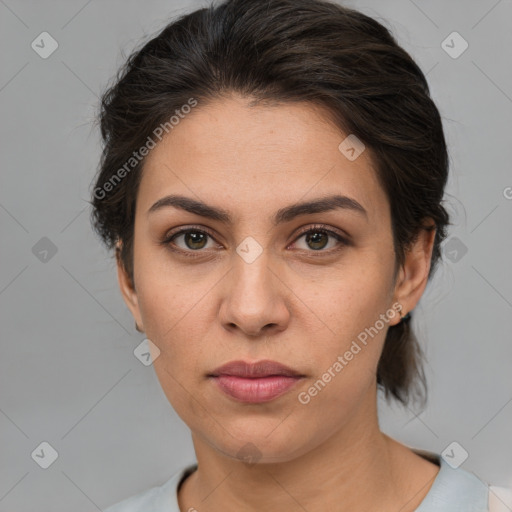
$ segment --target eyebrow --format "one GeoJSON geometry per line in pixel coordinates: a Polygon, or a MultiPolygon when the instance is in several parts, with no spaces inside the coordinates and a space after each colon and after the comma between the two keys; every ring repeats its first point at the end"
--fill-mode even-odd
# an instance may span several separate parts
{"type": "MultiPolygon", "coordinates": [[[[332,195],[309,201],[293,204],[278,210],[275,214],[273,218],[274,225],[288,222],[301,215],[320,213],[341,209],[346,209],[360,214],[368,220],[368,215],[366,210],[359,202],[354,199],[344,195],[332,195]]],[[[196,215],[221,222],[225,224],[232,224],[233,220],[229,212],[221,208],[212,206],[197,200],[181,195],[168,195],[155,202],[150,208],[147,213],[149,214],[166,207],[172,207],[180,209],[196,215]]]]}

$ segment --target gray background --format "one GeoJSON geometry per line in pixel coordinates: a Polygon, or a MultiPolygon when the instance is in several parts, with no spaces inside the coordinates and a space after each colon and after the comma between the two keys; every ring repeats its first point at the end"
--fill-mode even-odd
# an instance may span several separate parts
{"type": "MultiPolygon", "coordinates": [[[[1,334],[0,383],[0,511],[97,511],[120,499],[162,482],[185,464],[195,461],[188,429],[168,404],[151,366],[145,367],[132,352],[145,336],[138,333],[118,291],[114,263],[95,237],[89,225],[89,189],[100,155],[99,133],[92,124],[99,95],[136,43],[160,30],[170,18],[204,4],[190,1],[38,1],[0,0],[0,87],[2,164],[0,198],[0,217],[2,232],[0,279],[1,334]],[[30,46],[42,31],[48,31],[60,46],[51,56],[43,60],[30,46]],[[58,459],[47,469],[42,469],[30,455],[45,440],[58,451],[58,459]],[[58,252],[41,253],[42,237],[50,239],[58,252]]],[[[428,358],[429,404],[423,412],[379,403],[382,430],[405,444],[441,453],[453,440],[461,444],[470,455],[461,467],[498,486],[512,486],[512,287],[510,268],[512,249],[512,188],[510,127],[512,123],[512,72],[510,62],[512,6],[510,0],[461,1],[355,1],[345,2],[384,23],[424,69],[443,119],[451,157],[451,173],[446,202],[455,222],[443,250],[447,257],[424,295],[414,321],[428,358]],[[455,30],[470,44],[459,58],[450,57],[440,44],[455,30]]]]}

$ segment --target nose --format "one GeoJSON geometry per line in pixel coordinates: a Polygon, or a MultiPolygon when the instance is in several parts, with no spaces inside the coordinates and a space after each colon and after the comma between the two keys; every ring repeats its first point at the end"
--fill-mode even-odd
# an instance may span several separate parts
{"type": "Polygon", "coordinates": [[[290,320],[289,301],[290,290],[283,283],[278,274],[278,270],[272,268],[272,264],[267,252],[263,252],[257,259],[249,263],[237,255],[234,256],[233,268],[224,281],[223,298],[219,313],[222,324],[226,329],[233,332],[239,330],[247,336],[255,337],[262,336],[268,336],[286,329],[290,320]]]}

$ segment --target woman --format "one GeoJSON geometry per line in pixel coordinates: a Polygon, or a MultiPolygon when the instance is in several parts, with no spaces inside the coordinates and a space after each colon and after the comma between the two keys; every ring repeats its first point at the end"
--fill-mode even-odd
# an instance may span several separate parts
{"type": "Polygon", "coordinates": [[[146,333],[155,371],[170,403],[190,429],[198,463],[179,472],[164,483],[110,507],[106,512],[251,511],[487,511],[493,494],[484,482],[442,456],[405,446],[380,431],[377,414],[377,389],[406,405],[411,398],[426,399],[420,349],[411,327],[411,316],[435,268],[450,219],[442,204],[449,162],[441,120],[422,71],[382,25],[363,14],[331,3],[312,0],[229,0],[223,4],[193,12],[172,23],[130,57],[115,83],[103,97],[100,121],[105,147],[93,194],[93,225],[109,248],[115,248],[121,292],[139,331],[146,333]]]}

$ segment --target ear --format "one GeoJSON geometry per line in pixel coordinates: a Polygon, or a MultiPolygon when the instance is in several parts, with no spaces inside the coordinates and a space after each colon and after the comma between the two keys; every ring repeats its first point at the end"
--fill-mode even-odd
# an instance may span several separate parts
{"type": "Polygon", "coordinates": [[[121,293],[126,304],[130,310],[134,318],[135,322],[143,332],[143,327],[137,295],[134,285],[126,270],[121,258],[121,242],[116,243],[116,257],[118,281],[121,293]]]}
{"type": "MultiPolygon", "coordinates": [[[[399,270],[396,282],[394,295],[395,301],[401,304],[402,308],[400,312],[404,315],[413,310],[416,306],[422,296],[428,281],[428,276],[430,268],[432,252],[436,233],[435,225],[431,223],[432,229],[421,229],[418,234],[417,238],[410,248],[406,251],[404,264],[399,270]]],[[[390,322],[392,326],[400,322],[400,317],[396,314],[396,321],[390,322]]]]}

